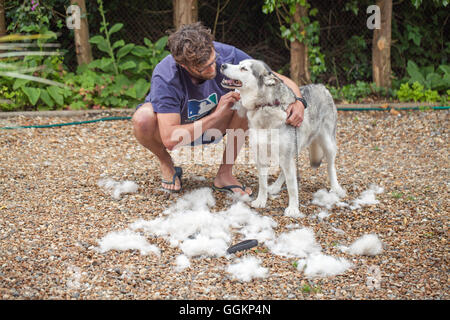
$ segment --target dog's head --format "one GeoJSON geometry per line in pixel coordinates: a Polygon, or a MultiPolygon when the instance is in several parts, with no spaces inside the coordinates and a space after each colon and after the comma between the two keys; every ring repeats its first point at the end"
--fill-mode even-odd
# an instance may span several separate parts
{"type": "Polygon", "coordinates": [[[281,79],[274,75],[270,68],[263,62],[258,60],[249,59],[241,61],[238,65],[228,64],[222,64],[220,71],[226,77],[222,82],[223,87],[231,89],[238,89],[241,94],[249,91],[254,92],[263,90],[263,87],[274,86],[281,82],[281,79]]]}

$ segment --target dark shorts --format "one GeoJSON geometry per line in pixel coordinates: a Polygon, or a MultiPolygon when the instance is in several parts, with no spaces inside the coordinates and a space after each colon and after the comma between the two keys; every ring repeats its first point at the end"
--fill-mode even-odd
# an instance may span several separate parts
{"type": "MultiPolygon", "coordinates": [[[[194,141],[192,141],[190,145],[193,146],[197,146],[203,144],[212,144],[210,143],[216,144],[220,142],[225,135],[226,133],[221,136],[223,137],[218,137],[212,136],[209,134],[207,129],[202,135],[202,136],[198,138],[194,141]]],[[[135,112],[141,107],[144,103],[140,103],[136,108],[135,112]]],[[[212,110],[208,113],[209,114],[212,110]]]]}

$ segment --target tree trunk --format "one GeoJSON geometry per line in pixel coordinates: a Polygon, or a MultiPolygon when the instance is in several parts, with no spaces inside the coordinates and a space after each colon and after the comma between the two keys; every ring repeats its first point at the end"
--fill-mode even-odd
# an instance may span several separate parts
{"type": "Polygon", "coordinates": [[[5,36],[6,34],[6,26],[5,9],[5,0],[0,0],[0,37],[5,36]]]}
{"type": "Polygon", "coordinates": [[[391,88],[391,63],[390,59],[391,43],[391,31],[392,9],[392,0],[378,0],[376,5],[380,7],[380,29],[374,29],[372,45],[372,64],[373,80],[378,87],[391,88]]]}
{"type": "MultiPolygon", "coordinates": [[[[298,86],[310,83],[311,81],[309,69],[308,48],[306,44],[297,40],[291,42],[290,51],[290,77],[298,86]]],[[[305,31],[305,25],[301,19],[303,16],[307,16],[307,8],[297,4],[296,7],[296,11],[293,17],[294,21],[300,25],[300,32],[305,31]]]]}
{"type": "Polygon", "coordinates": [[[190,24],[196,22],[198,19],[198,5],[197,0],[173,0],[173,5],[174,13],[173,17],[174,21],[174,25],[177,29],[181,26],[185,24],[190,24]]]}
{"type": "Polygon", "coordinates": [[[74,29],[76,50],[77,58],[78,65],[87,64],[93,60],[91,46],[89,42],[89,34],[88,23],[86,15],[86,9],[85,0],[71,0],[71,5],[78,5],[81,10],[80,29],[74,29]]]}

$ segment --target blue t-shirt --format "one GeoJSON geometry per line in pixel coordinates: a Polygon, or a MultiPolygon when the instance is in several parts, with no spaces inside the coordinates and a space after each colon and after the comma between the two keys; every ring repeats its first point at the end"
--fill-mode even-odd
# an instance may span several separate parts
{"type": "Polygon", "coordinates": [[[207,114],[216,106],[223,95],[231,90],[224,88],[220,85],[223,77],[219,70],[221,65],[225,63],[237,64],[244,59],[250,59],[251,57],[242,51],[232,46],[217,42],[213,42],[215,49],[219,54],[216,60],[216,66],[217,74],[215,78],[196,85],[192,81],[187,71],[176,63],[172,55],[169,55],[160,62],[154,69],[152,76],[150,93],[146,97],[145,102],[151,102],[155,112],[160,113],[180,113],[182,124],[194,122],[207,114]]]}

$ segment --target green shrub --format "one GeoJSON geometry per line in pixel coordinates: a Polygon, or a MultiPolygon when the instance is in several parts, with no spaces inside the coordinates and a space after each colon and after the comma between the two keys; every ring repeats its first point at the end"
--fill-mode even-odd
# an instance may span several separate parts
{"type": "Polygon", "coordinates": [[[425,89],[423,85],[416,81],[412,85],[410,88],[409,83],[403,83],[400,88],[396,93],[398,99],[402,102],[412,101],[417,102],[436,102],[441,100],[441,98],[436,90],[425,89]]]}
{"type": "Polygon", "coordinates": [[[0,111],[15,111],[20,109],[22,105],[26,104],[27,98],[25,95],[22,91],[18,91],[11,90],[11,88],[5,85],[1,85],[1,82],[0,85],[0,111]]]}
{"type": "Polygon", "coordinates": [[[348,102],[353,103],[371,96],[383,97],[387,97],[391,95],[391,91],[376,86],[375,83],[370,83],[361,81],[357,81],[355,84],[351,84],[345,85],[340,88],[333,87],[329,87],[330,92],[334,99],[348,102]]]}
{"type": "Polygon", "coordinates": [[[434,66],[429,66],[420,68],[417,64],[410,60],[409,59],[406,70],[409,77],[405,77],[409,84],[419,83],[421,85],[426,89],[435,90],[439,92],[443,92],[450,87],[450,65],[440,65],[435,71],[434,66]]]}
{"type": "MultiPolygon", "coordinates": [[[[57,55],[39,55],[25,56],[22,60],[15,57],[2,60],[0,64],[0,93],[2,97],[0,101],[0,110],[15,110],[34,109],[42,110],[68,108],[75,109],[127,107],[134,106],[141,102],[149,91],[152,72],[155,67],[169,52],[164,49],[167,43],[167,36],[163,37],[154,43],[144,38],[145,45],[126,44],[122,39],[112,42],[112,36],[122,28],[124,24],[118,23],[109,28],[104,15],[102,1],[98,0],[100,13],[103,20],[101,29],[102,35],[97,35],[91,38],[90,42],[106,55],[95,60],[89,64],[78,67],[75,73],[66,71],[63,56],[57,55]]],[[[39,50],[43,51],[43,42],[56,39],[56,34],[50,31],[43,25],[38,26],[32,24],[23,31],[30,32],[38,32],[41,36],[38,40],[39,50]]]]}
{"type": "Polygon", "coordinates": [[[141,102],[149,91],[152,71],[156,66],[169,52],[164,50],[168,39],[166,35],[154,43],[146,38],[144,40],[145,46],[136,45],[131,43],[127,44],[122,38],[112,42],[112,36],[123,28],[123,24],[118,23],[109,28],[104,14],[102,1],[98,0],[99,10],[102,17],[102,26],[100,30],[104,34],[91,37],[90,42],[107,55],[93,61],[88,65],[78,67],[76,73],[69,73],[65,78],[65,83],[73,89],[73,94],[69,96],[66,102],[71,109],[111,107],[125,107],[134,106],[141,102]]]}

